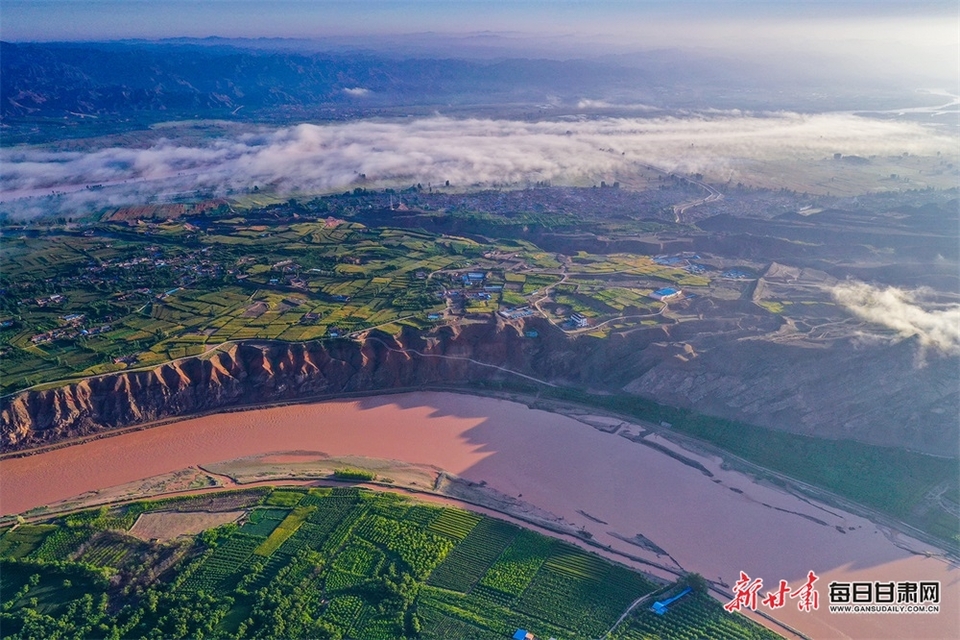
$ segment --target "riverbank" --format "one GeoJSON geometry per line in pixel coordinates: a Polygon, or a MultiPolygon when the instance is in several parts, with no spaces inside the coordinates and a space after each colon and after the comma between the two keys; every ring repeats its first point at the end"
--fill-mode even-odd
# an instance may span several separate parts
{"type": "Polygon", "coordinates": [[[200,465],[205,468],[229,460],[288,452],[311,452],[333,457],[359,456],[433,467],[551,514],[590,536],[590,541],[642,559],[697,572],[718,583],[732,585],[742,570],[773,588],[781,578],[799,585],[811,570],[816,571],[823,600],[820,611],[805,614],[789,606],[775,612],[777,618],[811,637],[954,637],[960,634],[956,607],[960,594],[956,568],[938,556],[936,548],[893,533],[860,516],[790,494],[726,467],[720,458],[683,450],[654,432],[645,437],[677,456],[633,440],[644,430],[642,425],[601,422],[599,426],[503,400],[455,394],[426,392],[288,406],[196,418],[22,458],[4,460],[0,504],[4,513],[14,513],[76,495],[200,465]],[[842,615],[826,612],[826,585],[833,580],[940,580],[944,611],[935,615],[842,615]]]}

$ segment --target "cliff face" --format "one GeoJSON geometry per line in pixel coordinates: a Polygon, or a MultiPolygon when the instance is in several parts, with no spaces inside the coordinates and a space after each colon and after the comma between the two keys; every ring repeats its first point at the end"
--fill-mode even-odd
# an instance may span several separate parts
{"type": "Polygon", "coordinates": [[[938,455],[955,455],[960,440],[958,374],[957,358],[924,352],[916,340],[905,340],[894,345],[859,349],[841,345],[835,348],[807,348],[761,341],[742,341],[736,344],[723,344],[692,355],[680,352],[677,344],[660,344],[647,349],[642,358],[651,364],[644,374],[624,386],[626,392],[653,398],[664,404],[695,409],[704,413],[809,436],[857,440],[885,446],[901,446],[938,455]]]}
{"type": "Polygon", "coordinates": [[[646,328],[601,339],[582,336],[572,340],[541,319],[533,318],[520,327],[493,321],[421,332],[409,328],[397,336],[372,331],[361,341],[290,343],[252,341],[149,369],[105,375],[42,391],[23,391],[0,401],[0,451],[25,449],[102,431],[232,407],[362,391],[372,391],[447,383],[472,383],[513,378],[512,371],[543,380],[585,388],[641,395],[668,404],[781,430],[829,438],[845,438],[936,453],[955,450],[960,435],[955,417],[960,409],[956,358],[930,358],[922,367],[917,364],[918,345],[909,340],[891,346],[870,348],[836,342],[831,349],[815,349],[779,344],[766,338],[775,334],[780,323],[765,316],[740,314],[735,320],[704,320],[646,328]],[[524,338],[525,329],[537,329],[538,338],[524,338]]]}
{"type": "MultiPolygon", "coordinates": [[[[47,390],[25,391],[3,399],[0,405],[0,451],[25,449],[107,430],[230,407],[299,399],[320,395],[409,387],[427,384],[472,382],[512,377],[504,368],[541,379],[559,379],[580,383],[584,374],[597,383],[604,382],[602,349],[590,354],[577,352],[558,330],[535,318],[521,327],[495,322],[438,328],[425,334],[409,328],[398,336],[371,331],[362,342],[342,341],[291,343],[253,341],[233,345],[206,355],[178,360],[149,369],[98,376],[47,390]],[[537,339],[524,338],[524,329],[538,329],[537,339]]],[[[651,339],[664,337],[662,331],[651,331],[651,339]]],[[[597,345],[579,344],[581,352],[597,345]]],[[[621,341],[611,341],[607,347],[616,347],[621,341]]]]}

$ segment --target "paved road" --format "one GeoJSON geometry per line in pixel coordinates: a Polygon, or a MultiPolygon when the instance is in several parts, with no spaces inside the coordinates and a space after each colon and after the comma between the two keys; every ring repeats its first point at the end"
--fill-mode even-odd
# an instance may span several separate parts
{"type": "Polygon", "coordinates": [[[680,177],[708,191],[708,195],[706,197],[683,203],[674,206],[675,222],[679,224],[683,222],[682,217],[685,212],[690,209],[707,203],[719,201],[723,198],[723,194],[711,186],[701,181],[681,176],[680,177]]]}

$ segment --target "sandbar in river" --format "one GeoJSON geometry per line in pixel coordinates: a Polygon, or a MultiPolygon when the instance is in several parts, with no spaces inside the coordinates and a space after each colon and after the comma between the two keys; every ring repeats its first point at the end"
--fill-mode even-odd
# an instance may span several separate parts
{"type": "Polygon", "coordinates": [[[792,601],[774,616],[813,638],[960,638],[960,571],[941,559],[914,554],[900,547],[937,552],[912,539],[891,540],[883,529],[860,517],[811,503],[721,468],[718,459],[695,458],[714,474],[713,478],[650,448],[592,428],[570,418],[501,400],[449,393],[414,393],[398,395],[287,406],[206,416],[90,442],[0,463],[0,511],[12,514],[83,493],[185,468],[248,456],[287,451],[321,451],[332,456],[358,455],[432,465],[522,499],[588,529],[597,542],[637,556],[642,552],[609,532],[631,537],[640,532],[661,547],[685,569],[733,585],[741,570],[764,580],[765,590],[773,590],[781,578],[798,587],[811,569],[819,575],[820,611],[802,614],[792,601]],[[832,580],[941,581],[941,613],[927,615],[840,615],[827,612],[827,584],[832,580]]]}

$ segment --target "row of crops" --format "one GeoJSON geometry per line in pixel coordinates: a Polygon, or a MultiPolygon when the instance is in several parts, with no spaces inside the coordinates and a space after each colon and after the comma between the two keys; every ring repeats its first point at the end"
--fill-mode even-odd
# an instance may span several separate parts
{"type": "MultiPolygon", "coordinates": [[[[397,495],[344,487],[223,493],[156,503],[145,502],[8,528],[0,534],[0,589],[4,594],[0,628],[2,638],[110,636],[160,638],[326,637],[385,639],[408,638],[510,638],[517,628],[531,629],[538,637],[579,638],[602,636],[634,600],[661,588],[641,575],[578,548],[500,520],[457,509],[416,503],[397,495]],[[244,503],[247,515],[240,521],[166,543],[140,541],[124,534],[132,519],[143,512],[211,510],[244,503]]],[[[726,613],[715,600],[697,594],[674,604],[668,616],[655,616],[641,607],[616,628],[617,638],[773,637],[746,619],[726,613]]]]}
{"type": "Polygon", "coordinates": [[[502,521],[488,518],[484,518],[478,523],[455,549],[448,555],[447,560],[431,574],[428,584],[459,592],[466,593],[483,577],[492,564],[517,535],[517,528],[502,521]]]}
{"type": "Polygon", "coordinates": [[[631,615],[623,625],[617,629],[611,640],[656,640],[662,638],[668,638],[672,640],[699,640],[703,638],[738,640],[772,640],[780,637],[766,628],[748,622],[741,616],[727,613],[719,602],[704,594],[694,593],[671,606],[667,615],[658,615],[647,609],[643,609],[631,615]]]}

